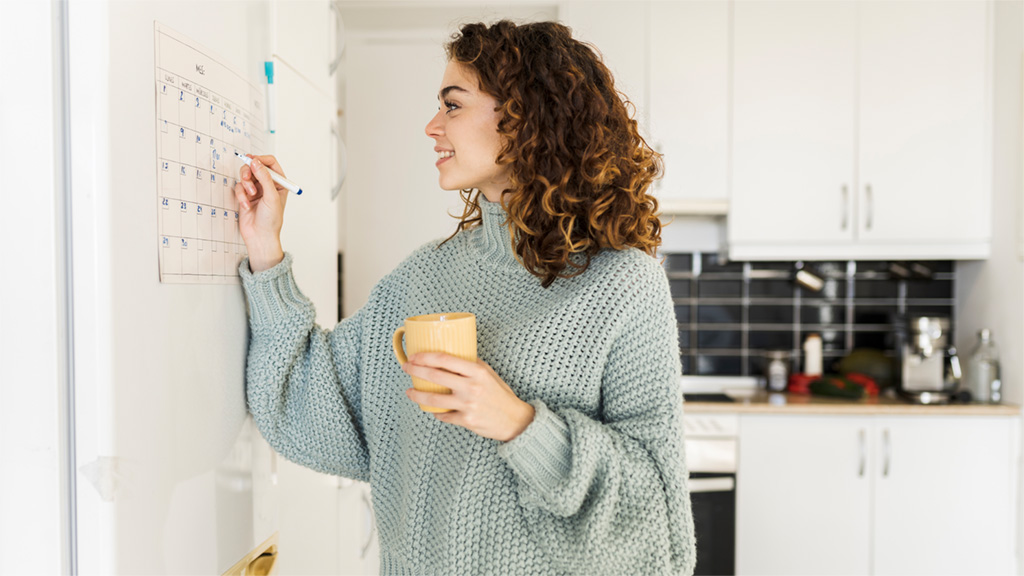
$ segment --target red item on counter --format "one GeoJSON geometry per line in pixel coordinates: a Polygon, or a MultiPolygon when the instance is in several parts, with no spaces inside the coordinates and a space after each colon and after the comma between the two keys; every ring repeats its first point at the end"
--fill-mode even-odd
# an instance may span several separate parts
{"type": "MultiPolygon", "coordinates": [[[[810,385],[812,382],[823,379],[823,375],[810,375],[802,373],[796,373],[790,375],[787,389],[789,393],[807,395],[811,394],[810,385]]],[[[850,383],[856,384],[863,387],[866,395],[873,397],[878,396],[880,390],[875,380],[869,376],[861,373],[851,373],[843,374],[841,378],[850,383]]],[[[845,387],[845,382],[833,377],[833,383],[841,388],[845,387]]]]}
{"type": "Polygon", "coordinates": [[[821,375],[810,375],[803,373],[795,373],[790,375],[787,388],[790,393],[797,394],[810,394],[809,384],[814,381],[820,379],[821,375]]]}
{"type": "Polygon", "coordinates": [[[861,373],[852,372],[842,375],[847,380],[859,384],[864,387],[866,395],[874,397],[879,395],[879,388],[874,379],[867,375],[861,373]]]}

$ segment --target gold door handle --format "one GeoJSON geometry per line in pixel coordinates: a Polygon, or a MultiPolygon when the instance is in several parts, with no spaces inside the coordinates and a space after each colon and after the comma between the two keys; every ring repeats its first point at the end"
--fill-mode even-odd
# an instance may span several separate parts
{"type": "Polygon", "coordinates": [[[269,576],[275,573],[276,563],[278,556],[278,543],[279,533],[275,532],[272,536],[248,553],[221,576],[269,576]]]}
{"type": "Polygon", "coordinates": [[[263,553],[251,562],[245,572],[245,576],[268,576],[272,574],[277,558],[276,550],[272,553],[263,553]]]}

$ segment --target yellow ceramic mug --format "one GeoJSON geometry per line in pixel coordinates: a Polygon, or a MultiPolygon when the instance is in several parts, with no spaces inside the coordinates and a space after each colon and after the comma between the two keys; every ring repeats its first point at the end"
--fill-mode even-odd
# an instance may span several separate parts
{"type": "MultiPolygon", "coordinates": [[[[421,315],[406,318],[403,325],[396,330],[393,337],[394,352],[399,362],[403,364],[408,361],[403,345],[403,334],[405,339],[405,348],[409,354],[424,352],[443,352],[475,363],[477,359],[475,314],[460,312],[421,315]]],[[[450,394],[449,388],[412,376],[414,389],[435,393],[450,394]]],[[[451,410],[422,405],[421,409],[428,412],[446,412],[451,410]]]]}

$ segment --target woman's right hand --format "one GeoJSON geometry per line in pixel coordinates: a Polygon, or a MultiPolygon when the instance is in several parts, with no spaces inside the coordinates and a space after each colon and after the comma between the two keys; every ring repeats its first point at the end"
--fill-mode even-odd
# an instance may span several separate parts
{"type": "Polygon", "coordinates": [[[274,183],[267,169],[271,169],[283,176],[284,172],[274,156],[270,155],[258,156],[248,155],[252,160],[252,167],[243,164],[240,170],[240,182],[235,185],[234,192],[239,205],[239,228],[247,249],[250,269],[254,273],[269,269],[282,261],[284,255],[280,239],[280,234],[283,223],[283,213],[289,190],[274,183]]]}

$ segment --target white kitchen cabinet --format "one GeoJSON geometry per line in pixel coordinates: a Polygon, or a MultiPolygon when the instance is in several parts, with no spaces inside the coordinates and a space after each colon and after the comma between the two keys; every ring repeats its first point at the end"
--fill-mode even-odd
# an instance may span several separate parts
{"type": "Polygon", "coordinates": [[[809,2],[737,2],[734,7],[733,144],[733,187],[727,232],[734,259],[750,243],[793,243],[840,244],[851,240],[854,149],[856,38],[856,4],[851,1],[809,2]]]}
{"type": "Polygon", "coordinates": [[[1016,465],[1018,457],[1017,418],[1009,417],[933,416],[815,416],[743,415],[740,422],[740,453],[737,477],[737,574],[1010,574],[1014,572],[1016,465]]]}
{"type": "Polygon", "coordinates": [[[990,235],[989,133],[987,119],[990,114],[987,63],[989,3],[970,0],[933,2],[862,2],[860,10],[861,33],[859,76],[859,168],[857,240],[868,243],[951,242],[973,247],[986,244],[990,235]]]}
{"type": "Polygon", "coordinates": [[[739,1],[734,3],[733,62],[732,186],[728,231],[732,259],[774,259],[983,258],[988,256],[990,238],[989,113],[991,3],[968,0],[941,2],[836,1],[829,2],[739,1]]]}
{"type": "Polygon", "coordinates": [[[378,536],[371,503],[371,488],[367,483],[338,478],[338,517],[341,522],[338,540],[335,544],[338,550],[340,559],[340,574],[351,576],[371,576],[379,574],[379,549],[378,536]]]}
{"type": "Polygon", "coordinates": [[[873,526],[874,575],[941,574],[1014,574],[1016,474],[1013,467],[1018,458],[1014,420],[1009,418],[917,417],[876,418],[873,526]],[[949,551],[945,554],[927,553],[936,550],[949,551]]]}
{"type": "Polygon", "coordinates": [[[659,201],[659,208],[666,214],[702,214],[725,215],[728,206],[729,66],[729,2],[720,0],[696,0],[684,2],[644,2],[626,1],[604,2],[563,2],[560,7],[560,19],[573,28],[575,37],[595,45],[614,75],[617,89],[622,90],[636,107],[636,118],[649,145],[663,154],[665,176],[653,184],[652,191],[659,201]]]}
{"type": "Polygon", "coordinates": [[[730,3],[718,0],[698,0],[686,2],[651,2],[649,8],[648,60],[649,64],[648,111],[652,146],[664,154],[665,173],[663,178],[655,183],[655,193],[664,212],[691,212],[701,207],[720,206],[723,214],[728,204],[729,66],[729,44],[730,3]]]}
{"type": "MultiPolygon", "coordinates": [[[[338,226],[337,208],[330,197],[334,144],[331,130],[335,117],[334,89],[328,71],[329,27],[335,24],[328,1],[272,2],[272,36],[276,98],[267,104],[275,108],[275,132],[271,137],[272,147],[287,177],[301,186],[304,193],[288,197],[281,237],[284,249],[294,255],[293,272],[301,291],[315,304],[317,324],[329,330],[338,320],[337,244],[338,226]]],[[[345,509],[348,494],[339,487],[347,481],[300,466],[277,456],[281,506],[278,574],[345,574],[359,556],[341,541],[346,531],[362,526],[357,513],[345,509]]]]}
{"type": "Polygon", "coordinates": [[[336,55],[340,34],[340,17],[337,11],[332,9],[330,0],[275,0],[271,5],[271,36],[273,48],[273,57],[284,62],[308,81],[317,90],[333,98],[334,90],[329,68],[336,55]]]}
{"type": "Polygon", "coordinates": [[[334,138],[331,131],[334,107],[328,97],[316,89],[300,75],[275,57],[277,101],[277,129],[274,136],[278,159],[288,178],[302,187],[303,195],[293,195],[288,199],[281,236],[284,249],[294,255],[293,270],[299,288],[315,303],[318,325],[332,329],[338,320],[337,254],[336,250],[338,225],[337,210],[331,199],[331,167],[335,160],[331,153],[334,138]]]}
{"type": "Polygon", "coordinates": [[[871,463],[867,455],[870,419],[854,417],[819,416],[789,417],[743,415],[740,420],[739,455],[737,477],[737,574],[817,575],[832,574],[864,575],[870,573],[870,553],[871,463]]]}

